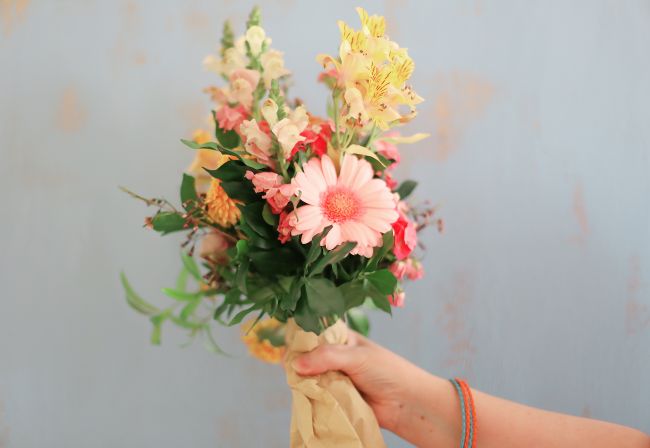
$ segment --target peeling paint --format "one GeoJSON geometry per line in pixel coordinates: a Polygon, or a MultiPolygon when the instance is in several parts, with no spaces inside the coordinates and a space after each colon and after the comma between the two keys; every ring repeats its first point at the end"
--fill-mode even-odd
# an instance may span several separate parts
{"type": "Polygon", "coordinates": [[[5,37],[9,37],[12,33],[17,25],[25,19],[27,8],[29,4],[29,0],[0,0],[0,22],[2,25],[2,33],[5,37]]]}
{"type": "Polygon", "coordinates": [[[460,145],[463,133],[475,122],[481,118],[494,96],[495,88],[491,83],[473,74],[458,72],[444,74],[434,77],[433,84],[434,94],[432,104],[428,114],[433,120],[435,130],[433,138],[434,142],[434,160],[441,162],[446,161],[450,156],[460,145]]]}
{"type": "Polygon", "coordinates": [[[573,195],[573,214],[579,227],[579,233],[572,240],[579,243],[584,243],[590,232],[590,229],[583,189],[581,184],[576,184],[573,195]]]}
{"type": "Polygon", "coordinates": [[[61,100],[57,109],[55,118],[56,126],[62,131],[70,133],[79,131],[84,125],[86,118],[86,113],[79,101],[78,94],[74,87],[69,87],[64,90],[61,100]]]}
{"type": "Polygon", "coordinates": [[[445,362],[445,367],[462,367],[471,372],[471,358],[476,352],[476,348],[473,343],[471,331],[467,324],[465,317],[470,306],[473,294],[470,276],[466,273],[458,273],[454,275],[452,290],[444,304],[439,321],[443,332],[447,338],[449,343],[449,352],[445,362]]]}

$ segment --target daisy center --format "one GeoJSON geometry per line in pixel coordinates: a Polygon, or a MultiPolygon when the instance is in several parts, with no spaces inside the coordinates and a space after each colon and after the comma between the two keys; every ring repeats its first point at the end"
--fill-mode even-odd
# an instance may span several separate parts
{"type": "Polygon", "coordinates": [[[360,202],[356,195],[350,190],[337,188],[327,191],[321,202],[321,207],[325,215],[330,221],[340,223],[351,219],[358,215],[361,207],[360,202]]]}

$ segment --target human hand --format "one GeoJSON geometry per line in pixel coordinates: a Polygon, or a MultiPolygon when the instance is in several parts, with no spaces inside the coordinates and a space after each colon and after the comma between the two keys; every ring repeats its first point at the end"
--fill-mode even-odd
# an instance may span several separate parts
{"type": "Polygon", "coordinates": [[[323,345],[312,351],[296,358],[293,362],[293,367],[299,375],[317,375],[332,370],[337,370],[347,374],[374,412],[380,426],[397,433],[405,413],[403,408],[409,399],[412,384],[425,375],[431,378],[429,374],[403,358],[358,334],[350,329],[347,345],[323,345]]]}

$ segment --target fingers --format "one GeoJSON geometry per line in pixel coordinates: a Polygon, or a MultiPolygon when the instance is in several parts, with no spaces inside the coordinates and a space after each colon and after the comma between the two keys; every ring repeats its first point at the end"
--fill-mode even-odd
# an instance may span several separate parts
{"type": "Polygon", "coordinates": [[[357,348],[349,345],[325,345],[319,347],[311,352],[303,354],[295,359],[292,364],[297,373],[301,375],[317,375],[332,370],[339,370],[348,373],[356,368],[361,361],[357,348]]]}

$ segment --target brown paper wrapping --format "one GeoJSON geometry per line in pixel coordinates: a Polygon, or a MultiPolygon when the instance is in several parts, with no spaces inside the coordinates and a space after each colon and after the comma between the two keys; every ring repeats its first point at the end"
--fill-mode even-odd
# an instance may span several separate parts
{"type": "Polygon", "coordinates": [[[292,392],[292,413],[290,435],[290,448],[327,448],[331,447],[350,448],[386,448],[375,415],[348,377],[340,372],[332,371],[316,376],[300,376],[292,368],[292,362],[300,353],[308,352],[323,344],[343,344],[347,342],[348,328],[344,322],[339,321],[327,329],[319,336],[313,333],[303,331],[292,319],[287,322],[286,331],[287,355],[285,361],[287,380],[292,392]]]}

